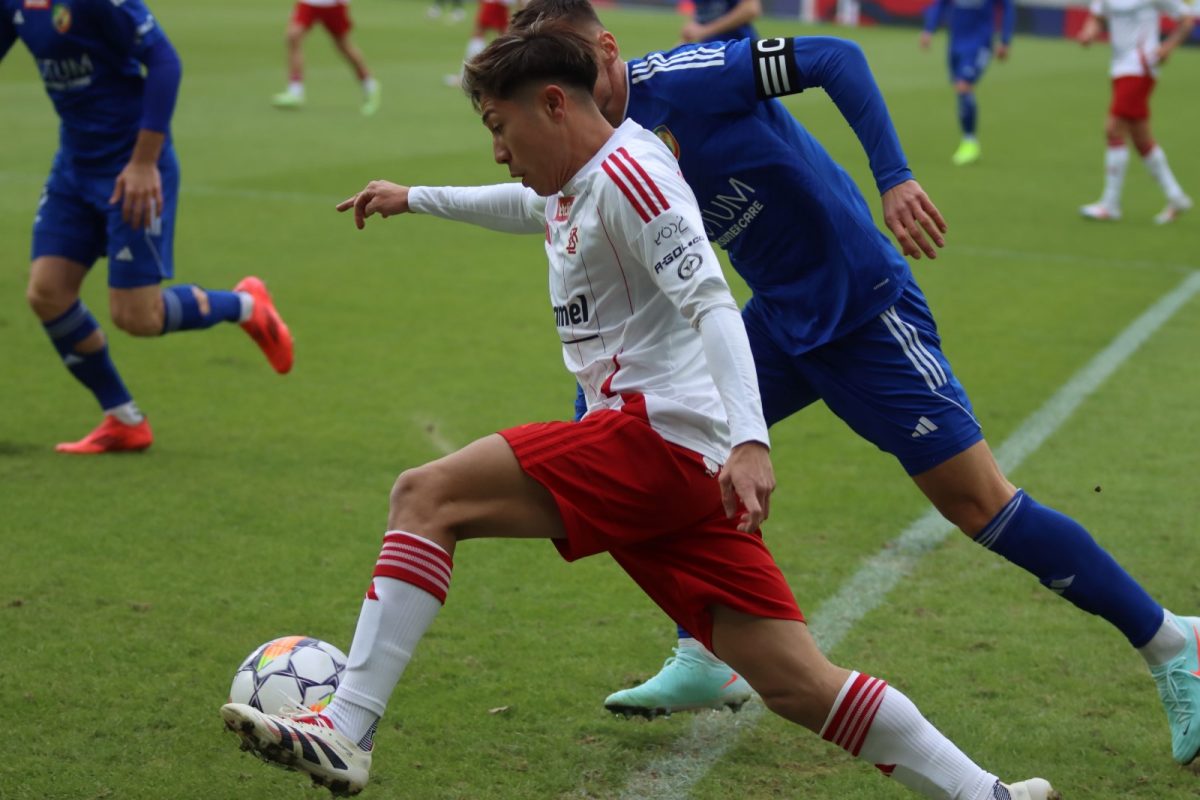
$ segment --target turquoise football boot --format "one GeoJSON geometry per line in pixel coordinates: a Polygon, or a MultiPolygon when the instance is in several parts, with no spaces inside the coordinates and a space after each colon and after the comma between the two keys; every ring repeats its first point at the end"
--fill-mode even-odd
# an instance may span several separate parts
{"type": "Polygon", "coordinates": [[[672,712],[730,708],[736,712],[751,698],[752,690],[748,683],[727,665],[712,657],[705,651],[690,647],[674,648],[675,655],[667,659],[659,673],[638,686],[610,694],[603,704],[608,711],[628,717],[638,715],[651,719],[660,716],[669,716],[672,712]]]}
{"type": "Polygon", "coordinates": [[[1186,643],[1182,653],[1167,663],[1150,669],[1166,711],[1171,731],[1173,757],[1178,763],[1186,765],[1195,760],[1200,750],[1200,617],[1179,617],[1167,612],[1168,617],[1185,633],[1186,643]]]}

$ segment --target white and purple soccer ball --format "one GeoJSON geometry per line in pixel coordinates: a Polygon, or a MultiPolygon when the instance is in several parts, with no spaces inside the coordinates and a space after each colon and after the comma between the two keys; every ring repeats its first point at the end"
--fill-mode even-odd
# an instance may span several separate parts
{"type": "Polygon", "coordinates": [[[347,656],[335,646],[315,638],[300,636],[288,636],[275,639],[256,648],[244,661],[235,673],[229,694],[229,702],[247,704],[267,714],[278,714],[286,706],[302,706],[318,712],[330,704],[347,664],[347,656]]]}

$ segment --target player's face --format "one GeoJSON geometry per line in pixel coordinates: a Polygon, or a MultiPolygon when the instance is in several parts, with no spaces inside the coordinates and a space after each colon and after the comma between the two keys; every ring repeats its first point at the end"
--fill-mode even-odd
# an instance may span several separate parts
{"type": "Polygon", "coordinates": [[[487,97],[481,98],[480,107],[483,122],[492,134],[493,152],[496,162],[507,166],[511,176],[521,178],[523,184],[543,196],[557,194],[563,183],[556,144],[560,134],[549,122],[536,93],[507,100],[499,100],[487,97]]]}

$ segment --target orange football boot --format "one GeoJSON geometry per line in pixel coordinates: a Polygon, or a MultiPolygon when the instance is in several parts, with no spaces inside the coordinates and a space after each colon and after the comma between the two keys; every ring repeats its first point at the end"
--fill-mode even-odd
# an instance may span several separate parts
{"type": "Polygon", "coordinates": [[[136,425],[127,425],[111,415],[106,415],[101,424],[80,441],[57,444],[55,448],[57,452],[73,454],[101,454],[105,453],[141,451],[150,447],[153,440],[153,434],[146,418],[136,425]]]}
{"type": "Polygon", "coordinates": [[[256,277],[250,276],[243,279],[234,287],[234,291],[249,293],[254,300],[252,315],[240,325],[251,337],[264,353],[274,370],[282,375],[291,371],[294,359],[293,340],[288,328],[278,313],[263,281],[256,277]]]}

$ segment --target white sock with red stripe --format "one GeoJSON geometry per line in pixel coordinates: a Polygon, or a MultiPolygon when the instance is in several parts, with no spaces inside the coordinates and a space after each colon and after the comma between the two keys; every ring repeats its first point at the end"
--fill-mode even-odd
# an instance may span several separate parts
{"type": "Polygon", "coordinates": [[[840,692],[821,730],[821,736],[856,756],[874,764],[883,773],[926,797],[944,800],[992,800],[998,779],[975,764],[929,722],[903,693],[881,680],[853,671],[840,692]]]}
{"type": "Polygon", "coordinates": [[[1118,145],[1110,144],[1106,150],[1105,161],[1105,180],[1101,203],[1110,209],[1120,210],[1120,201],[1129,155],[1126,145],[1122,142],[1118,145]]]}
{"type": "Polygon", "coordinates": [[[383,546],[373,574],[373,579],[363,603],[349,654],[347,667],[333,699],[325,713],[338,731],[369,750],[372,730],[381,716],[418,643],[445,601],[452,569],[452,559],[440,546],[419,536],[401,531],[390,531],[385,534],[383,546]]]}
{"type": "Polygon", "coordinates": [[[1143,156],[1143,161],[1147,169],[1159,184],[1163,190],[1168,200],[1174,201],[1182,197],[1184,193],[1169,166],[1164,152],[1160,146],[1156,144],[1148,153],[1143,156]]]}

